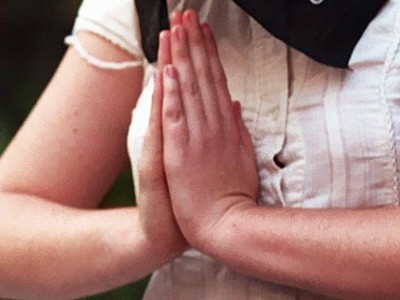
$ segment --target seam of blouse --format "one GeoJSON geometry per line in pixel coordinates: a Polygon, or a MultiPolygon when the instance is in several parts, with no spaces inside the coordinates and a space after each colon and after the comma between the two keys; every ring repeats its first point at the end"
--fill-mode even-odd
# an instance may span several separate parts
{"type": "Polygon", "coordinates": [[[380,93],[385,107],[386,121],[386,125],[388,129],[390,136],[390,146],[391,161],[393,177],[393,186],[392,188],[395,194],[396,198],[396,203],[398,203],[399,193],[399,183],[396,168],[397,163],[396,160],[395,144],[394,139],[395,137],[392,118],[389,107],[387,91],[387,81],[395,59],[396,54],[400,51],[400,5],[398,5],[397,11],[394,24],[395,31],[393,35],[393,41],[390,46],[386,57],[382,77],[380,87],[380,93]]]}
{"type": "Polygon", "coordinates": [[[141,66],[143,65],[143,61],[136,61],[114,62],[101,60],[95,57],[88,53],[86,49],[81,45],[79,38],[76,35],[65,37],[65,43],[68,45],[74,46],[76,50],[81,57],[81,58],[85,60],[88,64],[101,69],[116,70],[124,70],[141,66]]]}
{"type": "Polygon", "coordinates": [[[330,200],[330,207],[346,207],[347,202],[346,193],[346,179],[347,175],[346,168],[346,164],[344,152],[345,152],[342,137],[342,128],[340,123],[339,110],[339,103],[338,105],[339,95],[338,90],[332,87],[342,85],[342,78],[339,79],[335,77],[333,71],[329,73],[327,91],[324,97],[324,107],[325,127],[329,151],[331,182],[331,188],[329,196],[330,200]],[[334,160],[333,157],[341,157],[341,159],[334,160]],[[332,82],[336,80],[335,84],[332,82]]]}

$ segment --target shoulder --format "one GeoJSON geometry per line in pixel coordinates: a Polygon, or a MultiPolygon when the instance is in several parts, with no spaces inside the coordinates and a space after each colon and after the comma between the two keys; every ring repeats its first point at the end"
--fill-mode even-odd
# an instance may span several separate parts
{"type": "Polygon", "coordinates": [[[74,27],[74,34],[78,31],[87,31],[101,36],[135,56],[141,56],[140,35],[140,30],[138,24],[137,15],[133,0],[84,0],[82,3],[77,16],[74,27]]]}
{"type": "Polygon", "coordinates": [[[83,0],[81,6],[79,10],[79,15],[86,16],[90,16],[109,15],[122,21],[127,17],[132,17],[132,12],[134,8],[134,0],[115,0],[111,1],[107,0],[83,0]]]}

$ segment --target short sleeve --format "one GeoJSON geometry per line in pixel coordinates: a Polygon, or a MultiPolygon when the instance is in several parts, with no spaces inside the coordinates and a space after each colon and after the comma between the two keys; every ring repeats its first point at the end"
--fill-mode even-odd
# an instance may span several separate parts
{"type": "Polygon", "coordinates": [[[79,31],[88,31],[99,35],[114,44],[118,46],[139,59],[143,59],[144,57],[141,45],[140,30],[137,13],[133,0],[84,0],[79,10],[73,29],[73,35],[79,31]]]}

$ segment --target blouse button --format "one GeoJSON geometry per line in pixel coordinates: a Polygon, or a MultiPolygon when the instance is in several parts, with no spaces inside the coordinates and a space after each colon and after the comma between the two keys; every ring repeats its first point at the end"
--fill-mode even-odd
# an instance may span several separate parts
{"type": "Polygon", "coordinates": [[[311,3],[315,5],[317,5],[321,4],[324,0],[310,0],[311,3]]]}

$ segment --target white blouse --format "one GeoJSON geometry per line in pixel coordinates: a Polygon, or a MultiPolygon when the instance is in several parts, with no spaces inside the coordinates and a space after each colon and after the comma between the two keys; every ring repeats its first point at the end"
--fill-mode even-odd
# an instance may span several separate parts
{"type": "MultiPolygon", "coordinates": [[[[243,108],[243,117],[252,137],[257,157],[260,179],[259,205],[310,208],[342,208],[373,207],[385,205],[399,205],[400,122],[400,1],[389,0],[369,26],[353,52],[348,70],[338,69],[318,63],[273,37],[231,0],[168,0],[169,11],[191,7],[199,12],[201,20],[209,23],[216,37],[222,59],[228,78],[232,97],[241,101],[243,108]]],[[[282,287],[238,274],[216,261],[192,249],[154,274],[144,299],[193,299],[313,299],[322,297],[290,287],[282,287]]],[[[75,24],[74,31],[85,30],[96,33],[142,60],[146,71],[142,94],[134,111],[128,139],[128,144],[134,175],[140,156],[143,137],[147,129],[150,111],[154,67],[146,62],[142,54],[137,17],[132,0],[84,0],[75,24]]]]}

